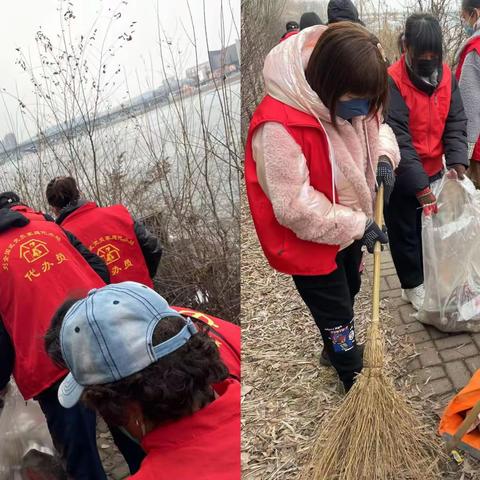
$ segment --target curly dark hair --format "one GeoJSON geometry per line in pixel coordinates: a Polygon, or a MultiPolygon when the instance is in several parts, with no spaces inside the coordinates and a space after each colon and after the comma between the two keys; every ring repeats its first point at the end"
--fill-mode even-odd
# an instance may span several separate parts
{"type": "MultiPolygon", "coordinates": [[[[214,400],[213,384],[221,382],[228,377],[228,370],[220,357],[219,351],[215,343],[205,331],[201,330],[193,336],[181,348],[160,359],[143,370],[117,382],[86,387],[81,400],[97,411],[110,425],[124,425],[127,420],[127,406],[133,401],[138,402],[146,419],[155,424],[176,420],[190,414],[214,400]]],[[[55,363],[64,367],[59,340],[60,331],[64,316],[76,300],[68,300],[59,309],[53,317],[51,326],[45,337],[46,351],[55,363]]],[[[153,344],[157,345],[177,334],[185,324],[184,318],[176,317],[167,317],[159,321],[153,333],[153,344]]]]}
{"type": "Polygon", "coordinates": [[[67,368],[67,367],[62,355],[60,343],[60,332],[64,317],[72,306],[80,299],[78,298],[73,298],[67,300],[58,308],[53,317],[49,328],[44,335],[44,340],[45,350],[53,362],[61,368],[67,368]]]}
{"type": "Polygon", "coordinates": [[[46,189],[46,197],[50,206],[61,209],[80,200],[80,192],[74,178],[69,176],[65,177],[56,177],[49,182],[46,189]]]}

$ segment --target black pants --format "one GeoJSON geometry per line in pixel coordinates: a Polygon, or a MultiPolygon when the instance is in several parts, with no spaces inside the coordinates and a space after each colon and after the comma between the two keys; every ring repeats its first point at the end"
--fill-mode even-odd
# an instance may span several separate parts
{"type": "MultiPolygon", "coordinates": [[[[57,398],[59,382],[43,392],[36,398],[46,418],[48,427],[55,447],[65,462],[68,475],[75,480],[107,480],[98,451],[96,440],[96,413],[79,403],[70,409],[63,408],[57,398]]],[[[117,429],[111,429],[114,440],[129,466],[133,475],[139,468],[141,461],[145,455],[139,446],[117,429]]]]}
{"type": "Polygon", "coordinates": [[[415,196],[406,196],[395,189],[392,193],[388,207],[385,210],[385,219],[388,230],[390,248],[393,260],[401,285],[402,289],[411,289],[423,284],[424,279],[423,272],[422,231],[421,219],[422,211],[419,203],[415,196]]]}
{"type": "Polygon", "coordinates": [[[325,348],[331,361],[347,391],[352,386],[355,375],[362,370],[362,358],[356,343],[353,318],[354,314],[353,306],[356,294],[360,291],[361,277],[359,270],[362,258],[361,243],[356,242],[349,247],[338,253],[336,260],[338,269],[328,275],[312,276],[293,276],[294,283],[303,300],[309,309],[321,333],[325,348]]]}

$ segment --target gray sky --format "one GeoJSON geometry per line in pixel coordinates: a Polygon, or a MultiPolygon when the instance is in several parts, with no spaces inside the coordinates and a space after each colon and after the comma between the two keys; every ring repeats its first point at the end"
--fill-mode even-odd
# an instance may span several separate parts
{"type": "MultiPolygon", "coordinates": [[[[60,6],[65,11],[70,3],[76,18],[71,21],[72,38],[78,41],[81,35],[88,36],[95,21],[100,32],[105,32],[108,22],[117,8],[122,16],[113,22],[106,42],[107,46],[112,45],[117,37],[127,31],[132,22],[136,21],[132,41],[125,42],[112,61],[114,65],[120,65],[125,84],[115,88],[108,100],[115,105],[124,100],[128,82],[129,95],[133,96],[157,86],[163,81],[159,50],[157,14],[162,28],[171,44],[170,48],[175,52],[176,62],[182,72],[194,63],[195,59],[188,37],[192,38],[192,27],[186,0],[104,0],[14,0],[2,9],[2,25],[0,49],[0,63],[1,69],[0,88],[20,97],[27,106],[34,105],[35,98],[29,77],[15,63],[19,55],[16,50],[19,46],[35,67],[40,64],[34,35],[41,28],[50,38],[55,46],[58,41],[57,36],[61,30],[60,6]]],[[[222,46],[222,25],[225,44],[232,44],[240,36],[240,0],[205,0],[206,22],[210,51],[222,46]],[[223,23],[221,12],[223,5],[223,23]]],[[[20,137],[24,137],[26,132],[22,124],[18,103],[4,94],[0,109],[0,138],[12,130],[20,137]]],[[[190,0],[190,7],[196,31],[199,61],[207,61],[207,53],[202,0],[190,0]]]]}

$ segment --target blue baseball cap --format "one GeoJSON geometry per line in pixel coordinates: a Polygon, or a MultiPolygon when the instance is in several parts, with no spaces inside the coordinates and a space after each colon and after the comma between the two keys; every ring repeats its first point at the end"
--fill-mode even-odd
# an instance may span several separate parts
{"type": "Polygon", "coordinates": [[[191,320],[183,317],[169,306],[165,299],[153,290],[136,282],[124,282],[91,290],[85,298],[75,303],[68,311],[64,318],[60,333],[60,344],[63,357],[70,372],[59,387],[58,398],[61,405],[66,408],[71,408],[79,401],[86,386],[104,384],[118,381],[142,370],[184,345],[198,331],[191,320]],[[174,316],[184,319],[185,325],[179,333],[158,345],[153,345],[153,333],[158,323],[162,318],[174,316]]]}

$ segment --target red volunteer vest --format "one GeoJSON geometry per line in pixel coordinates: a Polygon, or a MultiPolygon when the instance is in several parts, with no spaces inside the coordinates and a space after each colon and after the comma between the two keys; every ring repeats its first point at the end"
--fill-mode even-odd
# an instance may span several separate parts
{"type": "Polygon", "coordinates": [[[100,208],[93,202],[88,202],[67,216],[62,223],[62,227],[74,234],[89,250],[103,258],[109,270],[111,283],[118,283],[126,281],[135,281],[153,288],[153,283],[151,279],[139,244],[134,231],[134,222],[128,210],[121,205],[100,208]]]}
{"type": "Polygon", "coordinates": [[[23,227],[11,229],[0,234],[0,253],[2,260],[2,267],[0,271],[0,316],[14,346],[15,353],[14,378],[23,397],[27,400],[37,395],[66,375],[67,371],[59,368],[48,357],[44,349],[44,336],[54,314],[61,304],[68,298],[85,296],[90,289],[104,287],[104,283],[100,278],[71,244],[60,227],[53,222],[46,221],[42,215],[27,207],[20,206],[12,209],[20,212],[30,219],[30,223],[23,227]]]}
{"type": "Polygon", "coordinates": [[[129,479],[135,480],[241,480],[240,453],[241,448],[240,407],[240,399],[241,387],[239,382],[229,379],[214,387],[219,397],[210,404],[194,413],[175,421],[161,425],[146,435],[142,441],[142,446],[146,454],[139,471],[129,479]]]}
{"type": "Polygon", "coordinates": [[[280,272],[291,275],[327,275],[336,269],[335,259],[340,246],[321,244],[302,240],[291,230],[280,225],[276,218],[270,201],[263,191],[258,181],[252,147],[253,134],[259,126],[267,122],[281,123],[301,148],[307,162],[311,185],[333,202],[332,181],[332,172],[329,157],[329,152],[326,134],[322,127],[314,117],[293,108],[267,95],[258,106],[251,121],[246,145],[245,174],[248,201],[258,237],[263,250],[271,266],[280,272]]]}
{"type": "Polygon", "coordinates": [[[240,328],[236,325],[221,319],[186,308],[173,306],[171,307],[185,317],[190,317],[207,325],[210,327],[209,335],[213,338],[219,349],[221,358],[227,367],[231,375],[240,380],[241,374],[241,337],[240,328]]]}
{"type": "MultiPolygon", "coordinates": [[[[464,63],[467,55],[473,51],[476,51],[479,56],[480,54],[480,36],[475,36],[466,44],[460,55],[459,62],[455,73],[457,81],[461,80],[460,79],[464,63]]],[[[476,143],[474,150],[472,154],[472,160],[479,161],[480,163],[480,136],[476,143]]]]}
{"type": "Polygon", "coordinates": [[[447,65],[443,63],[443,76],[441,82],[431,97],[415,87],[409,77],[404,54],[400,60],[389,67],[388,71],[400,92],[409,110],[409,128],[412,138],[413,145],[419,155],[426,173],[431,177],[442,171],[444,148],[442,137],[450,108],[451,94],[451,71],[447,65]]]}

